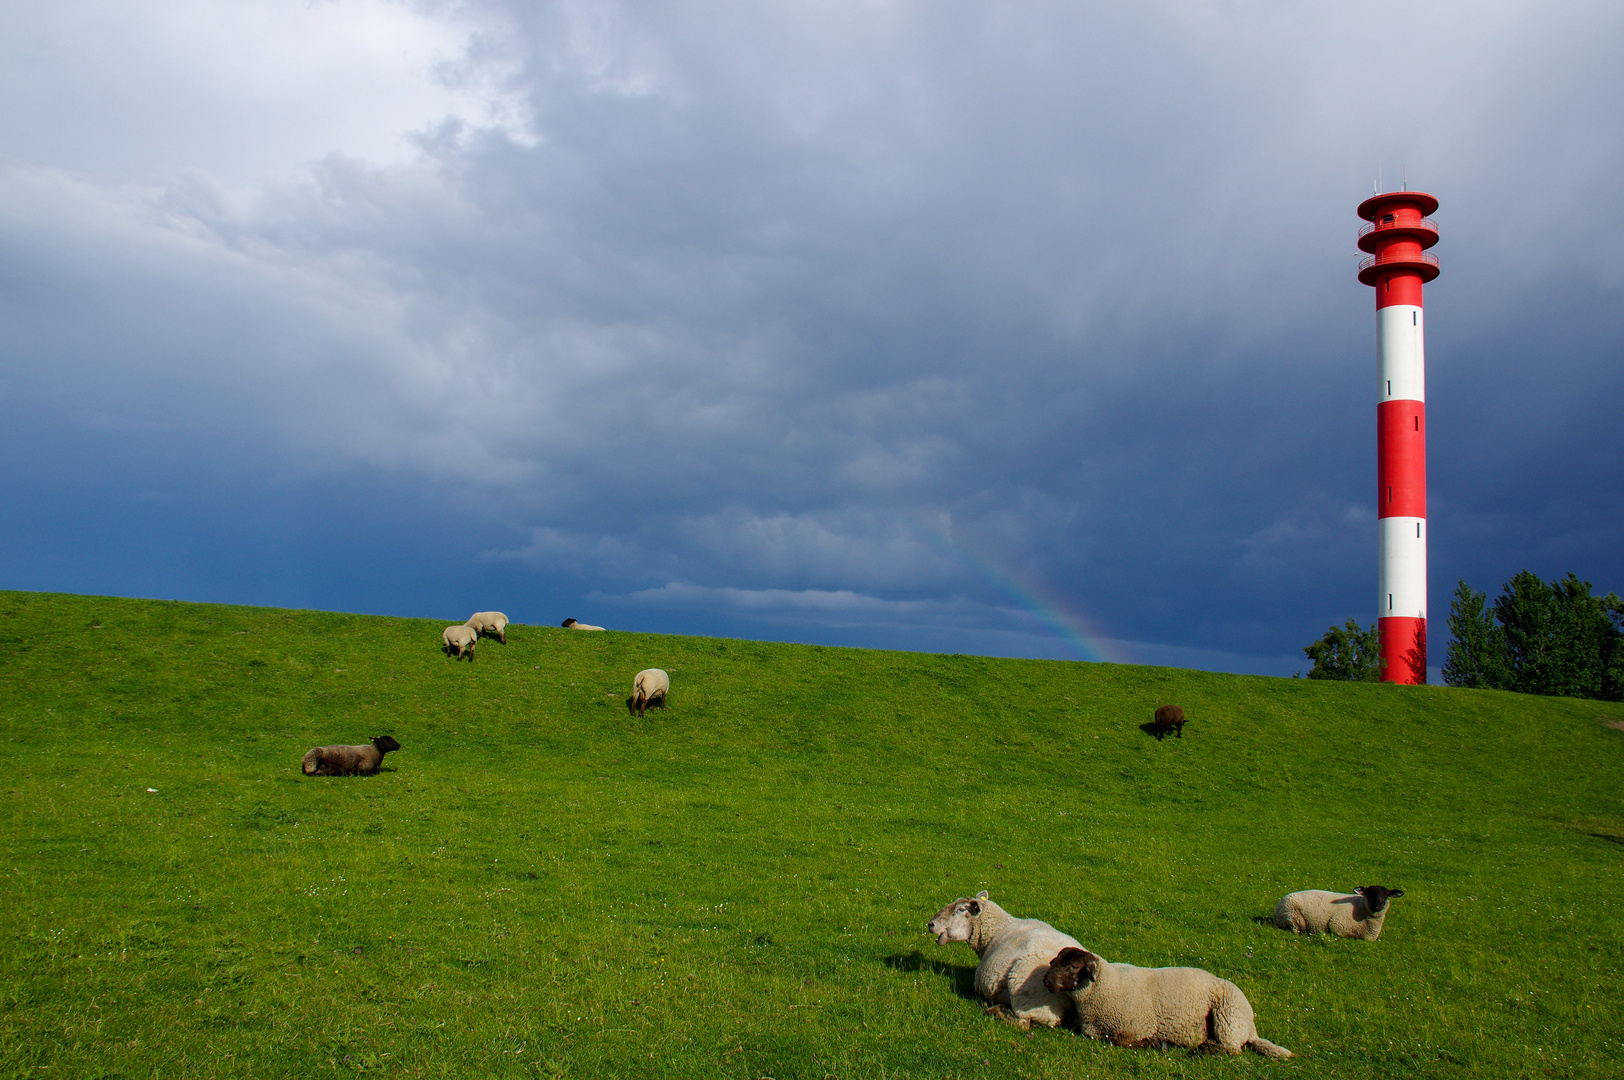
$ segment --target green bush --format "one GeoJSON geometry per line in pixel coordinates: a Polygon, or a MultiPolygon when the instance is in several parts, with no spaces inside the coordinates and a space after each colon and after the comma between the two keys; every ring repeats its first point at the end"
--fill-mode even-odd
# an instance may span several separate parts
{"type": "Polygon", "coordinates": [[[1600,598],[1591,594],[1592,585],[1573,574],[1548,583],[1525,569],[1506,582],[1491,608],[1485,595],[1459,581],[1453,597],[1448,623],[1452,638],[1443,667],[1444,682],[1453,686],[1510,690],[1523,693],[1617,701],[1624,697],[1624,604],[1614,593],[1600,598]]]}
{"type": "Polygon", "coordinates": [[[1343,627],[1331,626],[1321,639],[1304,648],[1304,652],[1314,663],[1307,676],[1311,679],[1364,682],[1378,682],[1382,673],[1378,627],[1374,625],[1367,630],[1362,628],[1356,620],[1350,618],[1343,627]]]}

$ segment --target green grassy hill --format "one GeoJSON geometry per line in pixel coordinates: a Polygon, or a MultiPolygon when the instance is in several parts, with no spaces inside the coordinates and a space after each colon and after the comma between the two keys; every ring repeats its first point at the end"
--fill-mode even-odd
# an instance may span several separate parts
{"type": "Polygon", "coordinates": [[[1624,705],[1485,692],[1283,680],[1142,667],[943,656],[519,626],[459,664],[437,651],[442,622],[14,592],[0,595],[0,1075],[37,1077],[264,1076],[362,1072],[410,1076],[933,1077],[1286,1076],[1600,1077],[1624,1074],[1624,747],[1624,705]],[[1017,914],[1047,919],[1114,961],[1203,966],[1240,984],[1256,1008],[1260,1033],[1301,1055],[1285,1063],[1113,1048],[1050,1029],[1025,1035],[970,1000],[968,947],[937,947],[923,923],[942,903],[982,888],[1017,914]],[[1380,884],[1404,887],[1378,943],[1294,937],[1267,924],[1277,898],[1293,889],[1380,884]],[[307,747],[388,733],[404,744],[376,777],[304,778],[298,763],[307,747]],[[633,673],[648,665],[671,671],[671,707],[638,720],[625,707],[633,673]],[[1182,703],[1190,719],[1184,738],[1156,742],[1139,727],[1164,702],[1182,703]]]}

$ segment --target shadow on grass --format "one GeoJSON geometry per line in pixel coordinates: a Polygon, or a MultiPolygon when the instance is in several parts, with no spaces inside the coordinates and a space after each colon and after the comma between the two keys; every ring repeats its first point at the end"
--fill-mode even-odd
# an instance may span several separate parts
{"type": "Polygon", "coordinates": [[[1590,833],[1589,836],[1623,846],[1624,846],[1624,836],[1601,833],[1590,833]]]}
{"type": "Polygon", "coordinates": [[[975,967],[954,964],[924,958],[921,952],[916,950],[908,954],[897,954],[883,958],[882,962],[891,969],[907,973],[929,972],[951,980],[957,995],[968,1000],[978,1000],[974,985],[975,967]]]}
{"type": "MultiPolygon", "coordinates": [[[[1139,726],[1141,731],[1148,735],[1161,741],[1165,733],[1159,734],[1157,726],[1153,721],[1143,723],[1139,726]]],[[[1173,737],[1182,739],[1182,732],[1181,728],[1173,737]]]]}

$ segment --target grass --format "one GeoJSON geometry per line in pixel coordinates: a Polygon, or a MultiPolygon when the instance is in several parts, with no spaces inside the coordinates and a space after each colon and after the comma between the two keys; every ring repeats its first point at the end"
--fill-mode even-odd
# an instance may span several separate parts
{"type": "Polygon", "coordinates": [[[461,664],[437,652],[442,622],[0,591],[0,1075],[98,1077],[325,1075],[788,1078],[1223,1076],[1611,1077],[1624,1073],[1624,735],[1624,705],[1500,693],[1283,680],[1144,667],[991,659],[517,626],[461,664]],[[1017,914],[1048,919],[1112,960],[1203,966],[1240,984],[1256,1007],[1261,1034],[1301,1055],[1286,1063],[1122,1050],[1049,1029],[1027,1035],[984,1014],[968,993],[974,957],[965,946],[937,947],[922,925],[942,903],[981,888],[1017,914]],[[1404,888],[1377,943],[1297,937],[1267,925],[1275,901],[1288,890],[1377,883],[1404,888]],[[404,744],[376,777],[305,779],[297,766],[307,747],[389,732],[404,744]],[[625,709],[632,673],[651,664],[671,671],[671,708],[638,720],[625,709]],[[1190,715],[1184,738],[1155,742],[1139,726],[1170,700],[1190,715]]]}

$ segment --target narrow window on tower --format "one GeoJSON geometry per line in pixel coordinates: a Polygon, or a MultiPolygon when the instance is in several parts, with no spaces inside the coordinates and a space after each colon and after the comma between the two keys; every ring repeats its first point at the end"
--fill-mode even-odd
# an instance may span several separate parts
{"type": "Polygon", "coordinates": [[[1414,426],[1416,431],[1420,430],[1419,429],[1419,417],[1417,413],[1413,418],[1414,420],[1414,426]]]}
{"type": "Polygon", "coordinates": [[[1421,535],[1421,526],[1419,522],[1416,525],[1416,537],[1419,539],[1421,535]]]}
{"type": "Polygon", "coordinates": [[[1393,594],[1389,594],[1389,611],[1393,610],[1393,594]]]}
{"type": "Polygon", "coordinates": [[[1392,487],[1388,485],[1387,493],[1388,491],[1388,500],[1390,504],[1393,500],[1392,487]]]}
{"type": "Polygon", "coordinates": [[[1418,326],[1418,313],[1412,311],[1412,326],[1418,326]]]}
{"type": "Polygon", "coordinates": [[[1391,396],[1391,382],[1389,379],[1386,383],[1386,392],[1387,396],[1391,396]]]}

